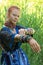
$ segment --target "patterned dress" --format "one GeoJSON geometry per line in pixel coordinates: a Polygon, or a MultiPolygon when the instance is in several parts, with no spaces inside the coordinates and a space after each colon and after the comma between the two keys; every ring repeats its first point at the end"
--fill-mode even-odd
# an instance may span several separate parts
{"type": "MultiPolygon", "coordinates": [[[[20,47],[22,43],[20,42],[15,45],[15,48],[13,44],[15,44],[14,41],[14,36],[20,32],[17,31],[21,28],[22,28],[24,27],[17,26],[15,27],[16,33],[13,33],[11,29],[5,26],[5,27],[2,28],[2,30],[7,31],[10,33],[8,34],[12,33],[11,40],[10,44],[7,43],[8,46],[12,49],[12,45],[14,48],[13,50],[9,51],[7,51],[3,50],[2,53],[1,61],[1,65],[30,65],[28,61],[28,59],[26,55],[22,49],[20,47]]],[[[3,40],[1,41],[3,42],[3,40]]],[[[5,43],[3,43],[3,44],[4,44],[5,43]]],[[[6,48],[6,47],[5,46],[5,48],[6,48]]],[[[7,49],[8,49],[8,48],[7,47],[7,49]]]]}

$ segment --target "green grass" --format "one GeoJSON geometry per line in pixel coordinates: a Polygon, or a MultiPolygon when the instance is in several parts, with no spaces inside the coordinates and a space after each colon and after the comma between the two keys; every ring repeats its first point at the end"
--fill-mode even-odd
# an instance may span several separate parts
{"type": "MultiPolygon", "coordinates": [[[[5,18],[6,18],[6,12],[8,7],[12,5],[14,5],[14,4],[18,6],[21,8],[21,16],[19,20],[19,23],[17,23],[25,27],[28,28],[28,27],[31,27],[34,28],[36,32],[35,33],[33,36],[34,39],[36,39],[38,43],[40,44],[41,47],[41,52],[40,53],[34,53],[30,47],[29,44],[26,43],[21,46],[27,55],[29,59],[29,61],[31,65],[43,65],[43,6],[42,5],[43,5],[43,2],[41,2],[42,0],[39,1],[39,0],[37,1],[35,0],[35,2],[34,2],[35,4],[31,6],[29,9],[27,4],[29,4],[29,0],[22,0],[22,2],[19,3],[18,0],[17,0],[17,2],[16,1],[15,2],[13,2],[14,0],[9,1],[10,2],[5,5],[3,7],[1,6],[1,8],[0,8],[0,30],[2,27],[5,21],[5,18]],[[29,10],[33,8],[33,11],[29,10]],[[35,12],[34,12],[35,9],[35,12]],[[32,6],[34,6],[32,7],[32,6]],[[34,8],[33,7],[34,7],[34,8]]],[[[1,56],[1,50],[0,50],[0,56],[1,56]]],[[[33,1],[33,0],[32,0],[33,1]]]]}

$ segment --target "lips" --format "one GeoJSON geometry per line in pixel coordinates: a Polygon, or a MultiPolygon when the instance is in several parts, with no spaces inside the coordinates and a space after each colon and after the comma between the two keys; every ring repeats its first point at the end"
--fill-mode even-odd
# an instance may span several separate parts
{"type": "Polygon", "coordinates": [[[17,20],[12,20],[15,22],[17,22],[17,20]]]}

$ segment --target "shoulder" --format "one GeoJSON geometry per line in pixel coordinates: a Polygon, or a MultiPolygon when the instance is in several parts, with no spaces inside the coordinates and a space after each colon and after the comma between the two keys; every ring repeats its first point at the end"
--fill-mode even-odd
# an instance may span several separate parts
{"type": "Polygon", "coordinates": [[[10,31],[10,29],[8,27],[4,26],[3,26],[1,30],[2,31],[10,31]]]}

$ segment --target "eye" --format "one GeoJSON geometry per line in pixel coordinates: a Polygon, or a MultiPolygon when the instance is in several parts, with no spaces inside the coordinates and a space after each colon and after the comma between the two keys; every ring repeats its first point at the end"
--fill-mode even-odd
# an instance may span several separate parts
{"type": "Polygon", "coordinates": [[[14,13],[13,16],[16,16],[14,13]]]}
{"type": "Polygon", "coordinates": [[[19,17],[19,15],[13,14],[13,16],[15,16],[19,17]]]}
{"type": "Polygon", "coordinates": [[[18,16],[19,18],[19,15],[18,16]]]}

